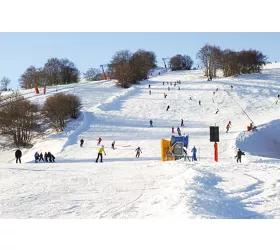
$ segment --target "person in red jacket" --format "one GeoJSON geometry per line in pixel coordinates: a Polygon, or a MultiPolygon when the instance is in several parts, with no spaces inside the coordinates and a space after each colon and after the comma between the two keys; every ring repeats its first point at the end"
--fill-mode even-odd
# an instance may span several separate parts
{"type": "Polygon", "coordinates": [[[174,132],[174,127],[172,125],[172,134],[176,132],[174,132]]]}
{"type": "Polygon", "coordinates": [[[102,140],[100,136],[98,139],[98,141],[97,145],[101,145],[100,144],[102,140]]]}

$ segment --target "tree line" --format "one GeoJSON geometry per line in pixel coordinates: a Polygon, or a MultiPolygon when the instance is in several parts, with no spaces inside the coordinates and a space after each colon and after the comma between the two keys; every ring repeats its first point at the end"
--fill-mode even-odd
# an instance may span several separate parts
{"type": "Polygon", "coordinates": [[[197,54],[197,58],[201,61],[205,69],[205,76],[210,77],[216,77],[217,71],[219,69],[221,69],[224,77],[242,74],[260,73],[262,69],[262,66],[266,64],[267,60],[267,56],[266,56],[261,52],[257,50],[249,49],[250,50],[235,51],[228,49],[222,50],[219,46],[206,44],[199,50],[197,54]]]}
{"type": "MultiPolygon", "coordinates": [[[[197,53],[197,57],[201,62],[205,69],[205,76],[210,77],[216,77],[218,69],[221,69],[225,77],[240,74],[244,74],[257,73],[261,72],[262,66],[266,63],[267,57],[259,51],[251,49],[249,50],[235,51],[228,49],[222,50],[219,46],[206,44],[197,53]]],[[[104,73],[112,79],[116,79],[119,86],[126,88],[135,83],[148,78],[149,71],[157,66],[156,56],[154,52],[140,49],[133,53],[128,50],[122,50],[118,51],[112,56],[111,61],[107,64],[107,68],[104,73]]],[[[25,89],[37,87],[42,87],[51,85],[66,84],[78,82],[80,77],[80,71],[76,68],[75,64],[66,58],[62,59],[52,58],[47,60],[43,67],[39,68],[31,66],[20,76],[19,83],[20,87],[25,89]]],[[[173,71],[180,70],[191,70],[193,66],[193,61],[191,56],[178,54],[170,58],[169,62],[169,66],[173,71]]],[[[94,68],[89,68],[82,76],[90,81],[99,80],[103,80],[103,73],[100,69],[94,68]]],[[[5,77],[1,81],[2,89],[6,89],[9,83],[9,79],[5,77]]]]}
{"type": "Polygon", "coordinates": [[[43,66],[45,67],[37,68],[33,66],[28,67],[24,73],[20,76],[19,80],[19,84],[21,88],[27,89],[37,87],[43,87],[52,85],[65,84],[75,83],[79,81],[80,71],[76,68],[75,64],[66,58],[62,59],[54,58],[50,58],[43,66]]]}

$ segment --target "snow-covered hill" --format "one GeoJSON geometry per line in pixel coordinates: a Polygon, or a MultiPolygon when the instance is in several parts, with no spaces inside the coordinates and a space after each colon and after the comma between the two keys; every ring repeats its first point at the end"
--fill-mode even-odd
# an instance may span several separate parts
{"type": "Polygon", "coordinates": [[[47,88],[47,94],[36,95],[33,90],[22,90],[23,95],[30,100],[42,104],[47,97],[58,92],[72,93],[81,97],[83,104],[82,114],[78,120],[70,122],[62,133],[49,133],[42,138],[37,138],[32,149],[23,149],[23,164],[16,164],[14,158],[14,150],[1,145],[0,160],[0,218],[182,218],[280,218],[279,204],[280,200],[280,146],[279,119],[280,103],[274,104],[280,91],[280,63],[267,64],[261,74],[243,75],[235,77],[214,79],[209,83],[200,70],[170,72],[164,68],[151,73],[149,79],[128,89],[117,88],[113,81],[88,82],[47,88]],[[182,118],[185,124],[181,131],[190,136],[190,148],[195,145],[198,149],[198,162],[185,161],[167,162],[160,162],[160,138],[170,139],[172,126],[179,127],[182,118]],[[219,162],[215,163],[213,159],[213,144],[209,140],[209,126],[216,125],[220,127],[219,162]],[[43,152],[50,151],[56,156],[56,163],[32,163],[35,151],[43,152]],[[102,137],[106,155],[103,163],[95,163],[98,149],[97,144],[98,137],[102,137]],[[235,155],[238,148],[246,152],[241,164],[236,162],[235,155]],[[257,126],[259,132],[246,132],[251,118],[257,126]],[[143,151],[139,159],[135,157],[135,150],[139,145],[143,151]],[[233,122],[229,133],[225,132],[228,121],[233,122]],[[79,148],[79,141],[82,137],[85,141],[84,148],[79,148]],[[112,141],[116,141],[116,150],[110,149],[112,141]],[[154,127],[149,127],[150,118],[154,123],[154,127]],[[176,80],[182,81],[174,87],[176,80]],[[166,111],[168,104],[170,109],[166,111]]]}

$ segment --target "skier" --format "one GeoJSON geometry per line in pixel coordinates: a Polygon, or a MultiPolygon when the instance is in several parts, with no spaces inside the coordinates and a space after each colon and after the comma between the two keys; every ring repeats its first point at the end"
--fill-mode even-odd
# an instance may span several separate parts
{"type": "Polygon", "coordinates": [[[153,127],[153,122],[154,121],[150,120],[150,127],[153,127]]]}
{"type": "Polygon", "coordinates": [[[151,85],[149,83],[149,89],[151,85]]]}
{"type": "Polygon", "coordinates": [[[170,107],[168,104],[166,111],[168,111],[170,107]]]}
{"type": "Polygon", "coordinates": [[[44,155],[45,162],[48,162],[48,155],[46,151],[44,155]]]}
{"type": "Polygon", "coordinates": [[[39,158],[39,155],[37,151],[36,151],[34,155],[35,161],[36,164],[39,158]]]}
{"type": "Polygon", "coordinates": [[[52,153],[50,157],[51,158],[51,162],[55,162],[55,157],[52,153]]]}
{"type": "Polygon", "coordinates": [[[199,105],[201,105],[201,101],[199,99],[199,105]]]}
{"type": "Polygon", "coordinates": [[[20,164],[21,162],[22,153],[20,149],[17,149],[15,153],[16,163],[18,163],[18,160],[20,164]]]}
{"type": "Polygon", "coordinates": [[[241,164],[241,156],[246,154],[239,149],[238,150],[237,155],[234,157],[237,158],[237,163],[239,161],[241,164]]]}
{"type": "Polygon", "coordinates": [[[219,111],[219,110],[218,107],[215,113],[216,115],[219,111]]]}
{"type": "Polygon", "coordinates": [[[112,145],[112,149],[115,150],[115,141],[113,141],[111,147],[112,145]]]}
{"type": "Polygon", "coordinates": [[[190,100],[192,100],[192,97],[190,95],[190,100]]]}
{"type": "Polygon", "coordinates": [[[194,146],[191,151],[193,153],[192,157],[192,161],[197,161],[197,159],[196,155],[197,149],[194,147],[196,146],[194,146]]]}
{"type": "Polygon", "coordinates": [[[50,151],[49,153],[48,151],[47,156],[49,160],[49,162],[52,162],[52,156],[51,158],[52,155],[50,151]]]}
{"type": "Polygon", "coordinates": [[[184,126],[184,122],[182,118],[181,121],[181,127],[184,126]]]}
{"type": "Polygon", "coordinates": [[[163,84],[164,86],[164,81],[163,84]]]}
{"type": "Polygon", "coordinates": [[[168,87],[168,91],[170,91],[170,87],[168,87]]]}
{"type": "Polygon", "coordinates": [[[102,154],[104,151],[105,156],[106,154],[104,149],[104,145],[101,145],[103,146],[99,149],[97,158],[96,159],[96,163],[98,163],[98,160],[100,156],[100,161],[102,164],[103,160],[103,156],[102,154]]]}
{"type": "Polygon", "coordinates": [[[100,144],[102,140],[100,136],[98,139],[98,141],[97,145],[101,145],[100,144]]]}
{"type": "Polygon", "coordinates": [[[181,131],[179,127],[177,127],[177,132],[180,137],[181,135],[181,131]]]}
{"type": "Polygon", "coordinates": [[[231,90],[233,90],[233,86],[231,84],[231,90]]]}
{"type": "Polygon", "coordinates": [[[231,126],[231,121],[229,121],[226,127],[227,131],[226,129],[226,133],[228,133],[229,129],[231,126]]]}
{"type": "Polygon", "coordinates": [[[136,156],[134,156],[139,158],[141,152],[142,153],[141,149],[139,148],[141,147],[136,147],[138,148],[134,151],[136,151],[136,156]]]}
{"type": "Polygon", "coordinates": [[[42,160],[44,162],[43,154],[41,153],[40,152],[39,158],[39,162],[42,160]]]}
{"type": "Polygon", "coordinates": [[[151,95],[151,90],[149,90],[149,95],[151,95]]]}
{"type": "Polygon", "coordinates": [[[174,132],[174,127],[172,125],[172,134],[176,132],[174,132]]]}
{"type": "Polygon", "coordinates": [[[82,138],[80,141],[80,147],[82,147],[84,142],[84,140],[82,138]]]}
{"type": "Polygon", "coordinates": [[[179,85],[178,90],[180,90],[180,86],[179,85]]]}
{"type": "Polygon", "coordinates": [[[165,94],[165,99],[167,96],[167,94],[165,94]]]}

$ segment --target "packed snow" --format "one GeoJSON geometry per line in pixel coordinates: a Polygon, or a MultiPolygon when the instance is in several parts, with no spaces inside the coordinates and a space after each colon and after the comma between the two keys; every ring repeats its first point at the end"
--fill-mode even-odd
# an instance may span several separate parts
{"type": "Polygon", "coordinates": [[[237,218],[241,219],[270,218],[280,218],[280,123],[279,119],[280,103],[276,103],[280,88],[280,64],[274,63],[265,66],[261,74],[242,75],[226,78],[220,77],[208,82],[202,70],[180,71],[173,72],[165,69],[158,69],[149,74],[149,79],[126,89],[116,87],[114,80],[81,83],[47,87],[47,93],[36,95],[34,90],[21,90],[22,95],[31,101],[42,105],[46,98],[56,93],[73,93],[81,98],[83,106],[80,118],[69,122],[65,130],[58,133],[48,129],[43,137],[34,139],[32,148],[21,148],[23,155],[21,164],[16,164],[14,157],[15,148],[8,147],[5,139],[1,136],[0,157],[0,218],[176,218],[237,218]],[[162,162],[160,158],[160,138],[171,139],[171,126],[179,127],[182,118],[185,126],[181,128],[182,134],[189,135],[190,141],[188,151],[195,145],[198,150],[198,162],[180,160],[176,161],[162,162]],[[213,142],[209,140],[209,126],[216,125],[220,127],[219,161],[215,163],[213,142]],[[44,153],[50,151],[56,156],[56,163],[34,163],[34,155],[36,151],[44,153]],[[101,136],[106,153],[103,163],[95,163],[99,147],[96,140],[101,136]],[[238,148],[245,152],[241,163],[237,163],[235,156],[238,148]],[[246,131],[252,120],[259,131],[246,131]],[[135,157],[135,150],[140,145],[142,152],[139,158],[135,157]],[[230,120],[233,125],[226,134],[226,126],[230,120]],[[84,146],[80,147],[79,142],[82,137],[85,141],[84,146]],[[112,141],[116,141],[115,150],[111,148],[112,141]],[[150,127],[149,122],[152,118],[154,127],[150,127]],[[176,80],[182,81],[174,87],[176,80]],[[171,108],[166,111],[168,104],[171,108]]]}

